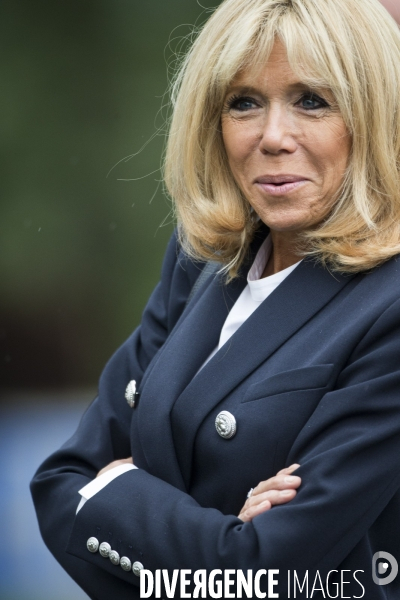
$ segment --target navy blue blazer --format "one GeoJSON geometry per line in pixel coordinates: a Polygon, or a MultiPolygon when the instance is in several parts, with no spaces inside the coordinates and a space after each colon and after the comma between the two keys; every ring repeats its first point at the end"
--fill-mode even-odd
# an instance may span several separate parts
{"type": "MultiPolygon", "coordinates": [[[[92,599],[139,599],[139,578],[86,548],[88,537],[107,542],[121,555],[142,563],[146,569],[243,569],[280,569],[278,590],[281,598],[289,597],[286,572],[296,570],[299,577],[308,571],[310,582],[318,570],[322,582],[330,570],[345,571],[343,597],[363,597],[369,600],[400,599],[400,576],[387,586],[372,582],[372,556],[379,551],[389,552],[400,562],[400,263],[394,258],[368,274],[337,275],[308,259],[303,261],[262,304],[196,376],[198,369],[217,344],[225,318],[246,284],[246,276],[254,254],[267,233],[264,227],[258,234],[238,279],[226,285],[218,275],[209,279],[185,308],[186,299],[203,266],[184,257],[174,235],[166,252],[161,280],[150,298],[140,326],[109,361],[101,377],[98,396],[86,412],[75,435],[40,467],[31,485],[43,539],[55,556],[92,599]],[[245,523],[236,518],[250,488],[296,461],[303,481],[296,498],[245,523]],[[138,468],[119,476],[85,504],[75,516],[80,490],[111,460],[132,456],[138,468]],[[224,440],[216,431],[215,418],[222,409],[234,414],[238,428],[233,438],[224,440]],[[141,395],[137,407],[131,410],[124,397],[126,385],[135,378],[141,395]],[[356,571],[366,593],[351,576],[356,571]]],[[[325,598],[321,591],[311,597],[325,598]]]]}

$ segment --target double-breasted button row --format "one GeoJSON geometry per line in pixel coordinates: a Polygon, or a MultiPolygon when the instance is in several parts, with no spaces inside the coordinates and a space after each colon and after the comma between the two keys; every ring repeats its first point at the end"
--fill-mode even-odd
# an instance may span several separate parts
{"type": "Polygon", "coordinates": [[[144,568],[142,562],[136,561],[132,564],[131,560],[125,556],[120,557],[119,553],[111,548],[110,544],[106,542],[99,543],[98,539],[94,537],[90,537],[87,541],[87,548],[90,552],[95,553],[98,551],[102,557],[107,558],[116,566],[120,565],[123,570],[127,572],[132,571],[135,576],[140,576],[140,571],[144,568]]]}
{"type": "MultiPolygon", "coordinates": [[[[228,411],[221,411],[217,416],[215,420],[215,426],[218,434],[225,439],[229,439],[235,436],[237,427],[235,417],[228,411]]],[[[136,390],[136,380],[131,380],[126,387],[125,398],[128,404],[132,408],[134,409],[140,395],[136,390]]]]}

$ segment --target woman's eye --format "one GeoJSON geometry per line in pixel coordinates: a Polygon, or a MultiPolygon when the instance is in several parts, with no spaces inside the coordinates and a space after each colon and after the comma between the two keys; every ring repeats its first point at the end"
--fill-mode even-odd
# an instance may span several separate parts
{"type": "Polygon", "coordinates": [[[229,108],[243,112],[247,111],[256,107],[256,103],[255,102],[252,98],[242,97],[232,97],[228,102],[228,104],[229,108]]]}
{"type": "Polygon", "coordinates": [[[327,107],[328,103],[317,95],[312,93],[309,93],[302,96],[298,103],[300,107],[306,110],[314,110],[327,107]]]}

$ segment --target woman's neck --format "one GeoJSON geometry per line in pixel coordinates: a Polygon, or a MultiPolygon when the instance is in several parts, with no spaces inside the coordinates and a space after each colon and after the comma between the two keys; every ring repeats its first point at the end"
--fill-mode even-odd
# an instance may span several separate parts
{"type": "Polygon", "coordinates": [[[270,232],[272,247],[270,255],[262,275],[262,278],[275,274],[295,264],[301,260],[301,256],[299,256],[299,242],[298,235],[294,232],[279,232],[270,230],[270,232]]]}

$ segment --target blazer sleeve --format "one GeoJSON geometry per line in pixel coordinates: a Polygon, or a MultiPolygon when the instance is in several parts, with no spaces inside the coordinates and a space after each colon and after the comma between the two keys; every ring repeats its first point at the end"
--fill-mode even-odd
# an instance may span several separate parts
{"type": "Polygon", "coordinates": [[[120,387],[135,378],[139,388],[144,373],[183,312],[188,295],[201,270],[201,265],[189,261],[182,255],[175,232],[169,243],[164,260],[160,282],[156,287],[144,311],[141,324],[111,359],[105,369],[99,383],[99,395],[86,411],[74,436],[40,466],[31,483],[31,490],[43,539],[56,558],[67,571],[90,596],[95,598],[110,597],[110,583],[115,597],[126,597],[130,586],[110,575],[103,569],[66,553],[65,549],[72,529],[79,498],[78,490],[94,478],[99,470],[113,460],[131,456],[129,432],[132,412],[127,403],[123,401],[125,390],[120,387]]]}
{"type": "Polygon", "coordinates": [[[108,531],[147,569],[233,569],[268,569],[295,570],[299,573],[317,569],[322,574],[338,567],[377,519],[400,486],[399,460],[400,450],[400,371],[398,363],[400,340],[400,299],[390,306],[378,319],[354,350],[339,378],[335,389],[325,395],[293,445],[287,464],[298,462],[301,466],[297,472],[302,478],[302,485],[295,499],[286,505],[278,506],[245,524],[233,515],[225,515],[215,509],[202,507],[189,495],[142,470],[130,471],[117,478],[88,502],[74,519],[70,519],[71,534],[67,550],[72,555],[113,575],[115,579],[139,585],[139,578],[114,566],[99,555],[88,552],[86,542],[100,530],[108,531]]]}

